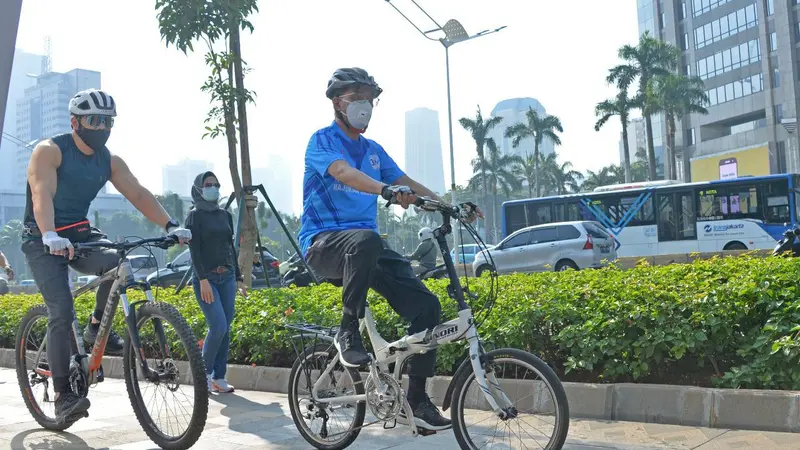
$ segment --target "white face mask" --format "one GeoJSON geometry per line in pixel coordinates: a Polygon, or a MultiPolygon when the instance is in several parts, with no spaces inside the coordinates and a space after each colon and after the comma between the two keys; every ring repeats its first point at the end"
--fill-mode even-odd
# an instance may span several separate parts
{"type": "Polygon", "coordinates": [[[373,109],[373,105],[367,100],[356,100],[349,103],[346,108],[345,113],[347,121],[351,127],[360,130],[365,130],[367,127],[370,121],[373,109]]]}

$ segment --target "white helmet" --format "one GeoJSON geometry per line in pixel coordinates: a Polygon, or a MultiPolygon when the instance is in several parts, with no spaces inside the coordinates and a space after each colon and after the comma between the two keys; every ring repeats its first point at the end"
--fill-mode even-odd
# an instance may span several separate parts
{"type": "Polygon", "coordinates": [[[80,116],[85,115],[102,115],[116,117],[116,105],[113,97],[101,90],[95,89],[89,89],[79,92],[69,101],[69,113],[80,116]]]}
{"type": "Polygon", "coordinates": [[[427,227],[424,227],[419,230],[418,234],[419,240],[423,241],[434,238],[431,228],[427,227]]]}

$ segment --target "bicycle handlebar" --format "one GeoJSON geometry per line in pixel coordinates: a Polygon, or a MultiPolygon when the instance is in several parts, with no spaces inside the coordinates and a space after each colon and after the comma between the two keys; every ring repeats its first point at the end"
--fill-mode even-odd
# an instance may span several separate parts
{"type": "Polygon", "coordinates": [[[143,245],[151,245],[162,248],[168,248],[178,243],[178,239],[173,236],[161,236],[163,237],[141,239],[132,241],[114,242],[105,242],[101,241],[95,242],[77,243],[73,244],[74,248],[76,252],[103,249],[110,249],[120,251],[130,250],[143,245]]]}

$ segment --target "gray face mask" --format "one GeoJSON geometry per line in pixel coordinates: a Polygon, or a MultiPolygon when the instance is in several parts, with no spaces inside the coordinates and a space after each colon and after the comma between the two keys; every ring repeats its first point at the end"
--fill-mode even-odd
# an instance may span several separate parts
{"type": "Polygon", "coordinates": [[[357,100],[349,103],[346,109],[346,117],[351,127],[361,130],[365,130],[367,127],[370,121],[373,109],[372,104],[367,100],[357,100]]]}

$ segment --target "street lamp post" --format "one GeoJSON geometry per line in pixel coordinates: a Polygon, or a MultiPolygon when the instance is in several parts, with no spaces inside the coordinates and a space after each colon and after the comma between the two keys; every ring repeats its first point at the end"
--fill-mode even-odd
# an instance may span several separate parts
{"type": "MultiPolygon", "coordinates": [[[[449,48],[457,43],[466,41],[497,32],[507,27],[505,25],[492,30],[485,30],[470,36],[459,21],[452,19],[448,20],[443,27],[424,10],[415,0],[411,0],[413,4],[429,18],[437,27],[428,31],[423,31],[394,5],[390,0],[384,0],[389,4],[419,32],[427,39],[440,42],[444,47],[445,51],[447,90],[448,118],[449,144],[451,171],[451,203],[457,206],[454,155],[451,97],[449,59],[449,48]],[[429,33],[444,32],[445,36],[438,39],[429,37],[429,33]]],[[[460,241],[460,228],[458,232],[454,233],[454,248],[457,253],[460,241]]]]}

